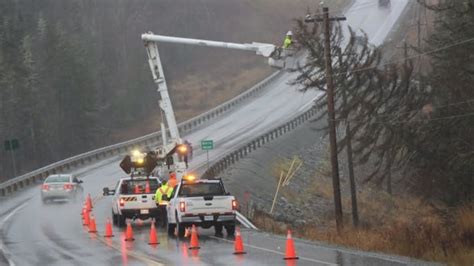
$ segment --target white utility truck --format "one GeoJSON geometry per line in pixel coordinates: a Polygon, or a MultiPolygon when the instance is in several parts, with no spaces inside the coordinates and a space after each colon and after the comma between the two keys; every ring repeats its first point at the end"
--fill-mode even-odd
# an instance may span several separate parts
{"type": "Polygon", "coordinates": [[[184,177],[174,191],[167,207],[168,223],[168,232],[171,236],[177,230],[179,237],[183,237],[185,233],[185,229],[193,225],[208,228],[214,226],[216,236],[222,236],[223,226],[226,229],[227,235],[233,236],[235,231],[237,203],[235,197],[230,195],[225,189],[221,179],[213,180],[188,178],[184,177]]]}
{"type": "Polygon", "coordinates": [[[158,221],[165,218],[160,216],[160,211],[155,202],[154,196],[157,189],[161,184],[160,180],[156,177],[136,176],[121,178],[117,183],[115,189],[110,189],[106,187],[103,190],[103,196],[113,195],[112,206],[112,213],[113,223],[120,227],[126,226],[126,218],[133,219],[138,218],[144,220],[144,219],[153,218],[158,221]]]}

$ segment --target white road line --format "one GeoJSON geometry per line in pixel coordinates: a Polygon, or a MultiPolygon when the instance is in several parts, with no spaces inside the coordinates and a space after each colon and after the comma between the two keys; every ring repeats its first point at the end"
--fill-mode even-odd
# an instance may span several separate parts
{"type": "MultiPolygon", "coordinates": [[[[256,246],[248,244],[245,244],[245,246],[255,249],[261,250],[263,251],[270,252],[275,254],[282,255],[284,256],[285,254],[281,252],[269,249],[256,246]]],[[[313,262],[328,265],[334,265],[334,266],[338,265],[338,264],[327,262],[315,259],[303,257],[299,256],[299,259],[313,262]]],[[[217,237],[213,236],[208,236],[211,238],[227,242],[233,243],[233,241],[217,237]]]]}
{"type": "MultiPolygon", "coordinates": [[[[7,249],[4,242],[4,238],[0,239],[0,250],[4,255],[7,260],[9,265],[11,266],[15,266],[15,263],[11,260],[9,251],[7,249]]],[[[21,209],[26,206],[27,202],[24,202],[13,210],[4,218],[0,224],[0,230],[2,230],[4,225],[15,213],[21,209]]]]}
{"type": "MultiPolygon", "coordinates": [[[[325,243],[319,244],[311,242],[311,240],[304,239],[294,238],[295,241],[297,239],[299,244],[308,247],[315,249],[326,249],[332,251],[337,251],[348,254],[353,255],[379,259],[398,263],[403,264],[407,264],[412,258],[406,256],[407,260],[402,260],[395,257],[398,255],[379,253],[374,252],[376,251],[366,251],[350,249],[352,247],[338,247],[336,246],[332,247],[330,243],[325,243]]],[[[284,236],[276,235],[261,234],[258,236],[271,240],[279,239],[283,241],[286,239],[284,236]]]]}

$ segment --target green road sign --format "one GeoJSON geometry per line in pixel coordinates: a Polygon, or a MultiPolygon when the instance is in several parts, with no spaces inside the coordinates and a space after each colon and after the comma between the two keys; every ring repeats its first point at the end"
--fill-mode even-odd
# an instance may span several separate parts
{"type": "Polygon", "coordinates": [[[213,140],[202,140],[201,143],[201,149],[204,150],[210,150],[214,149],[214,145],[213,140]]]}
{"type": "Polygon", "coordinates": [[[8,140],[4,141],[4,147],[6,151],[8,151],[15,150],[19,148],[19,143],[18,139],[10,139],[12,140],[8,140]]]}

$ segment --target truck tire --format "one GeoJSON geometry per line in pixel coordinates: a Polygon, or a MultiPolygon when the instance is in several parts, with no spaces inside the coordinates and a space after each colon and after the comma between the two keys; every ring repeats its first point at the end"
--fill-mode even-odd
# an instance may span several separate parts
{"type": "Polygon", "coordinates": [[[126,217],[123,215],[117,214],[117,225],[120,227],[125,227],[126,223],[126,217]]]}
{"type": "Polygon", "coordinates": [[[231,224],[229,225],[225,225],[225,228],[228,236],[234,236],[235,234],[235,224],[231,224]]]}

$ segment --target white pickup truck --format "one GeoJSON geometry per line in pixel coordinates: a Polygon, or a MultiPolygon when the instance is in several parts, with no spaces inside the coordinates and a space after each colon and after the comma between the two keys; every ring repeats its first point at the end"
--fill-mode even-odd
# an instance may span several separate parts
{"type": "Polygon", "coordinates": [[[185,228],[194,225],[206,228],[214,226],[216,235],[221,237],[224,226],[228,235],[234,235],[235,229],[237,203],[234,197],[229,194],[225,189],[222,180],[209,180],[205,179],[195,180],[185,180],[183,179],[174,190],[167,208],[168,224],[168,233],[172,235],[177,227],[178,237],[183,237],[185,233],[185,228]]]}
{"type": "Polygon", "coordinates": [[[154,197],[156,189],[161,185],[161,181],[155,177],[132,177],[122,178],[118,181],[116,186],[113,190],[106,187],[103,190],[103,196],[113,195],[112,206],[112,211],[113,223],[121,227],[126,226],[126,218],[132,219],[139,218],[141,219],[154,218],[158,221],[165,217],[160,217],[160,213],[159,209],[156,205],[154,197]]]}

